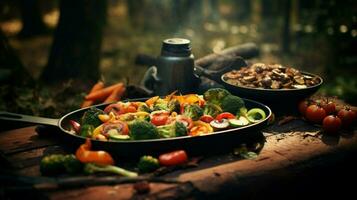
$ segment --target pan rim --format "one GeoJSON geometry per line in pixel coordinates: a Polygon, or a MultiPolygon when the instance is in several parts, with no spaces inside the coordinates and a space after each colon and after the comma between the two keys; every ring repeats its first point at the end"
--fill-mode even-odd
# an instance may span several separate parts
{"type": "MultiPolygon", "coordinates": [[[[248,125],[246,126],[229,129],[224,130],[220,131],[216,131],[208,134],[196,136],[183,136],[168,138],[151,139],[139,140],[131,140],[115,141],[111,140],[107,141],[96,140],[91,138],[88,138],[93,142],[99,142],[107,144],[129,144],[134,143],[132,144],[143,143],[164,142],[164,141],[185,140],[193,138],[194,138],[214,136],[220,134],[235,132],[239,130],[243,130],[248,129],[248,128],[257,126],[262,125],[268,121],[272,115],[272,110],[266,105],[257,101],[245,98],[241,98],[246,102],[247,101],[254,104],[259,105],[261,109],[262,108],[263,108],[269,111],[265,119],[253,124],[248,125]]],[[[87,138],[74,134],[71,132],[67,130],[62,126],[62,122],[66,120],[70,116],[76,113],[89,109],[93,107],[98,107],[108,105],[112,103],[102,103],[104,104],[99,104],[84,108],[81,108],[68,113],[60,118],[58,121],[58,126],[61,130],[63,132],[77,138],[82,140],[86,140],[87,138]]],[[[140,98],[136,99],[132,99],[122,100],[126,102],[135,101],[146,99],[149,99],[147,98],[140,98]]]]}

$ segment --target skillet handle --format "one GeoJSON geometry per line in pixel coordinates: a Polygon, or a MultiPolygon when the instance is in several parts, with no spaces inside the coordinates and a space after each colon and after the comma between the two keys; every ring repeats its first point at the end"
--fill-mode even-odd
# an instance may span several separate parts
{"type": "Polygon", "coordinates": [[[0,112],[0,120],[8,121],[23,122],[35,124],[41,124],[45,125],[58,126],[59,119],[48,118],[32,116],[28,115],[18,114],[9,112],[1,111],[0,112]]]}
{"type": "Polygon", "coordinates": [[[233,62],[231,62],[224,67],[223,68],[223,69],[216,71],[207,69],[197,65],[195,66],[194,71],[195,75],[199,77],[203,76],[218,83],[223,83],[223,80],[221,79],[222,75],[226,73],[235,69],[239,69],[239,68],[247,66],[247,64],[244,59],[240,57],[236,57],[233,62]]]}

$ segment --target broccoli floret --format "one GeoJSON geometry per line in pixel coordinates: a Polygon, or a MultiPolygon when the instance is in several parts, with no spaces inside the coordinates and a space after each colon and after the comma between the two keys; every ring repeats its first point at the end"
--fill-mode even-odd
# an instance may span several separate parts
{"type": "Polygon", "coordinates": [[[162,104],[157,104],[153,105],[153,109],[151,110],[155,111],[164,110],[168,111],[169,110],[167,106],[167,104],[161,103],[162,104]]]}
{"type": "Polygon", "coordinates": [[[154,125],[149,122],[142,120],[136,120],[129,124],[130,133],[129,134],[132,139],[137,140],[150,139],[154,139],[159,138],[158,130],[157,129],[154,125]]]}
{"type": "Polygon", "coordinates": [[[141,173],[145,173],[154,171],[160,167],[160,165],[158,159],[148,155],[146,156],[142,156],[139,161],[137,167],[138,165],[138,168],[141,173]]]}
{"type": "Polygon", "coordinates": [[[148,112],[146,113],[151,113],[152,111],[146,104],[142,104],[138,107],[137,111],[148,112]]]}
{"type": "Polygon", "coordinates": [[[207,103],[204,107],[203,113],[205,114],[203,115],[209,115],[215,118],[218,114],[222,113],[222,111],[221,107],[215,104],[209,103],[207,103]]]}
{"type": "Polygon", "coordinates": [[[65,172],[73,174],[73,173],[80,172],[82,169],[82,164],[73,154],[67,155],[57,154],[54,154],[46,156],[41,160],[40,165],[40,170],[43,175],[50,175],[48,176],[58,175],[65,172]]]}
{"type": "Polygon", "coordinates": [[[182,136],[188,135],[187,134],[187,129],[185,125],[181,122],[178,122],[177,120],[177,122],[165,125],[159,126],[157,128],[158,132],[160,136],[160,137],[167,138],[182,136]]]}
{"type": "Polygon", "coordinates": [[[194,104],[190,104],[192,105],[185,105],[184,108],[184,112],[182,114],[185,116],[189,117],[194,121],[198,120],[203,114],[203,109],[201,109],[198,105],[194,104]]]}
{"type": "Polygon", "coordinates": [[[226,97],[226,96],[231,95],[230,92],[222,88],[214,88],[207,90],[203,95],[204,99],[208,102],[218,105],[221,105],[222,100],[226,97]]]}
{"type": "Polygon", "coordinates": [[[167,111],[169,110],[168,106],[168,102],[166,100],[159,98],[155,103],[153,106],[152,110],[155,111],[161,110],[165,110],[167,111]]]}
{"type": "Polygon", "coordinates": [[[88,124],[84,124],[83,126],[82,124],[80,131],[80,135],[84,137],[91,137],[95,128],[93,125],[88,124]]]}
{"type": "Polygon", "coordinates": [[[179,113],[180,111],[180,102],[176,99],[172,99],[172,101],[171,99],[167,105],[168,111],[170,112],[174,112],[179,113]]]}
{"type": "Polygon", "coordinates": [[[231,95],[227,95],[222,101],[221,107],[224,112],[229,112],[233,114],[237,114],[240,110],[241,108],[245,107],[244,101],[239,97],[237,96],[231,95]]]}
{"type": "Polygon", "coordinates": [[[77,159],[75,155],[71,154],[64,156],[64,162],[63,164],[65,169],[67,173],[71,174],[75,174],[81,172],[83,169],[83,164],[77,159]]]}
{"type": "Polygon", "coordinates": [[[108,173],[112,173],[121,175],[127,177],[136,177],[139,175],[135,172],[129,171],[119,167],[111,165],[99,165],[92,163],[86,163],[84,166],[84,173],[88,174],[103,173],[101,172],[108,173]]]}
{"type": "Polygon", "coordinates": [[[105,114],[104,111],[101,110],[97,108],[92,107],[94,108],[91,108],[87,111],[84,114],[81,119],[81,124],[82,126],[86,124],[92,125],[92,126],[96,127],[103,123],[99,118],[98,115],[103,114],[105,114]]]}

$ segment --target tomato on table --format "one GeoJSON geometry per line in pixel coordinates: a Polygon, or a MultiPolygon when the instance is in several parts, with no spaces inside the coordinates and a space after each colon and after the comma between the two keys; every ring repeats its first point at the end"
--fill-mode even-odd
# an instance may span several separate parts
{"type": "Polygon", "coordinates": [[[330,115],[326,117],[323,119],[322,127],[323,125],[323,130],[328,133],[334,134],[338,132],[340,130],[342,123],[339,117],[332,115],[330,115]]]}
{"type": "Polygon", "coordinates": [[[309,102],[308,100],[305,100],[301,101],[298,105],[299,112],[304,116],[305,116],[308,105],[309,107],[309,102]]]}
{"type": "Polygon", "coordinates": [[[185,151],[183,150],[178,150],[176,151],[175,151],[163,154],[159,156],[159,161],[160,165],[167,166],[172,166],[186,163],[188,161],[188,157],[185,151]]]}
{"type": "Polygon", "coordinates": [[[322,107],[325,111],[327,115],[330,115],[336,112],[336,107],[335,103],[327,101],[327,102],[322,104],[322,107]]]}
{"type": "Polygon", "coordinates": [[[337,115],[341,120],[342,122],[343,127],[347,128],[348,127],[352,125],[355,120],[356,120],[357,116],[356,112],[347,107],[344,108],[340,110],[339,111],[337,115]]]}
{"type": "Polygon", "coordinates": [[[305,115],[306,119],[310,121],[310,122],[317,123],[321,123],[326,116],[326,114],[325,110],[321,107],[317,105],[309,105],[307,109],[305,115]]]}

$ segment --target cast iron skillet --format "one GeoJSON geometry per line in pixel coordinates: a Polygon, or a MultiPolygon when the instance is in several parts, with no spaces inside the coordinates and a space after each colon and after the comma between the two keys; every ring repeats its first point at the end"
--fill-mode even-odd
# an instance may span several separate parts
{"type": "Polygon", "coordinates": [[[224,74],[234,69],[238,69],[242,67],[248,66],[244,59],[237,57],[234,63],[230,66],[225,67],[220,71],[214,71],[208,70],[198,66],[195,67],[195,72],[197,76],[203,76],[207,78],[215,81],[223,86],[233,94],[242,97],[255,100],[266,103],[270,106],[270,103],[277,103],[293,101],[296,102],[305,98],[315,93],[319,89],[323,82],[323,80],[320,76],[305,72],[301,73],[307,75],[319,78],[319,84],[309,87],[301,89],[271,89],[253,88],[233,85],[228,83],[224,80],[224,74]]]}
{"type": "MultiPolygon", "coordinates": [[[[263,109],[267,115],[266,119],[254,124],[243,127],[220,131],[205,135],[193,137],[189,136],[159,139],[122,141],[104,141],[92,140],[93,148],[95,149],[106,150],[118,156],[127,157],[133,157],[150,154],[151,155],[155,155],[173,150],[184,149],[191,155],[196,155],[209,152],[219,152],[223,150],[228,151],[240,144],[248,142],[262,136],[261,130],[266,126],[271,115],[271,111],[269,107],[261,103],[252,100],[244,99],[247,109],[255,107],[263,109]]],[[[62,136],[65,136],[65,144],[78,145],[84,143],[85,138],[74,134],[70,132],[70,125],[69,120],[74,120],[78,121],[85,111],[89,109],[89,107],[87,108],[79,109],[69,113],[58,119],[54,119],[31,116],[5,112],[0,112],[0,120],[7,120],[23,122],[28,122],[36,124],[41,124],[55,126],[59,128],[62,136]]],[[[109,104],[100,104],[92,107],[103,109],[109,104]]],[[[145,100],[143,99],[134,99],[133,101],[145,100]]]]}

